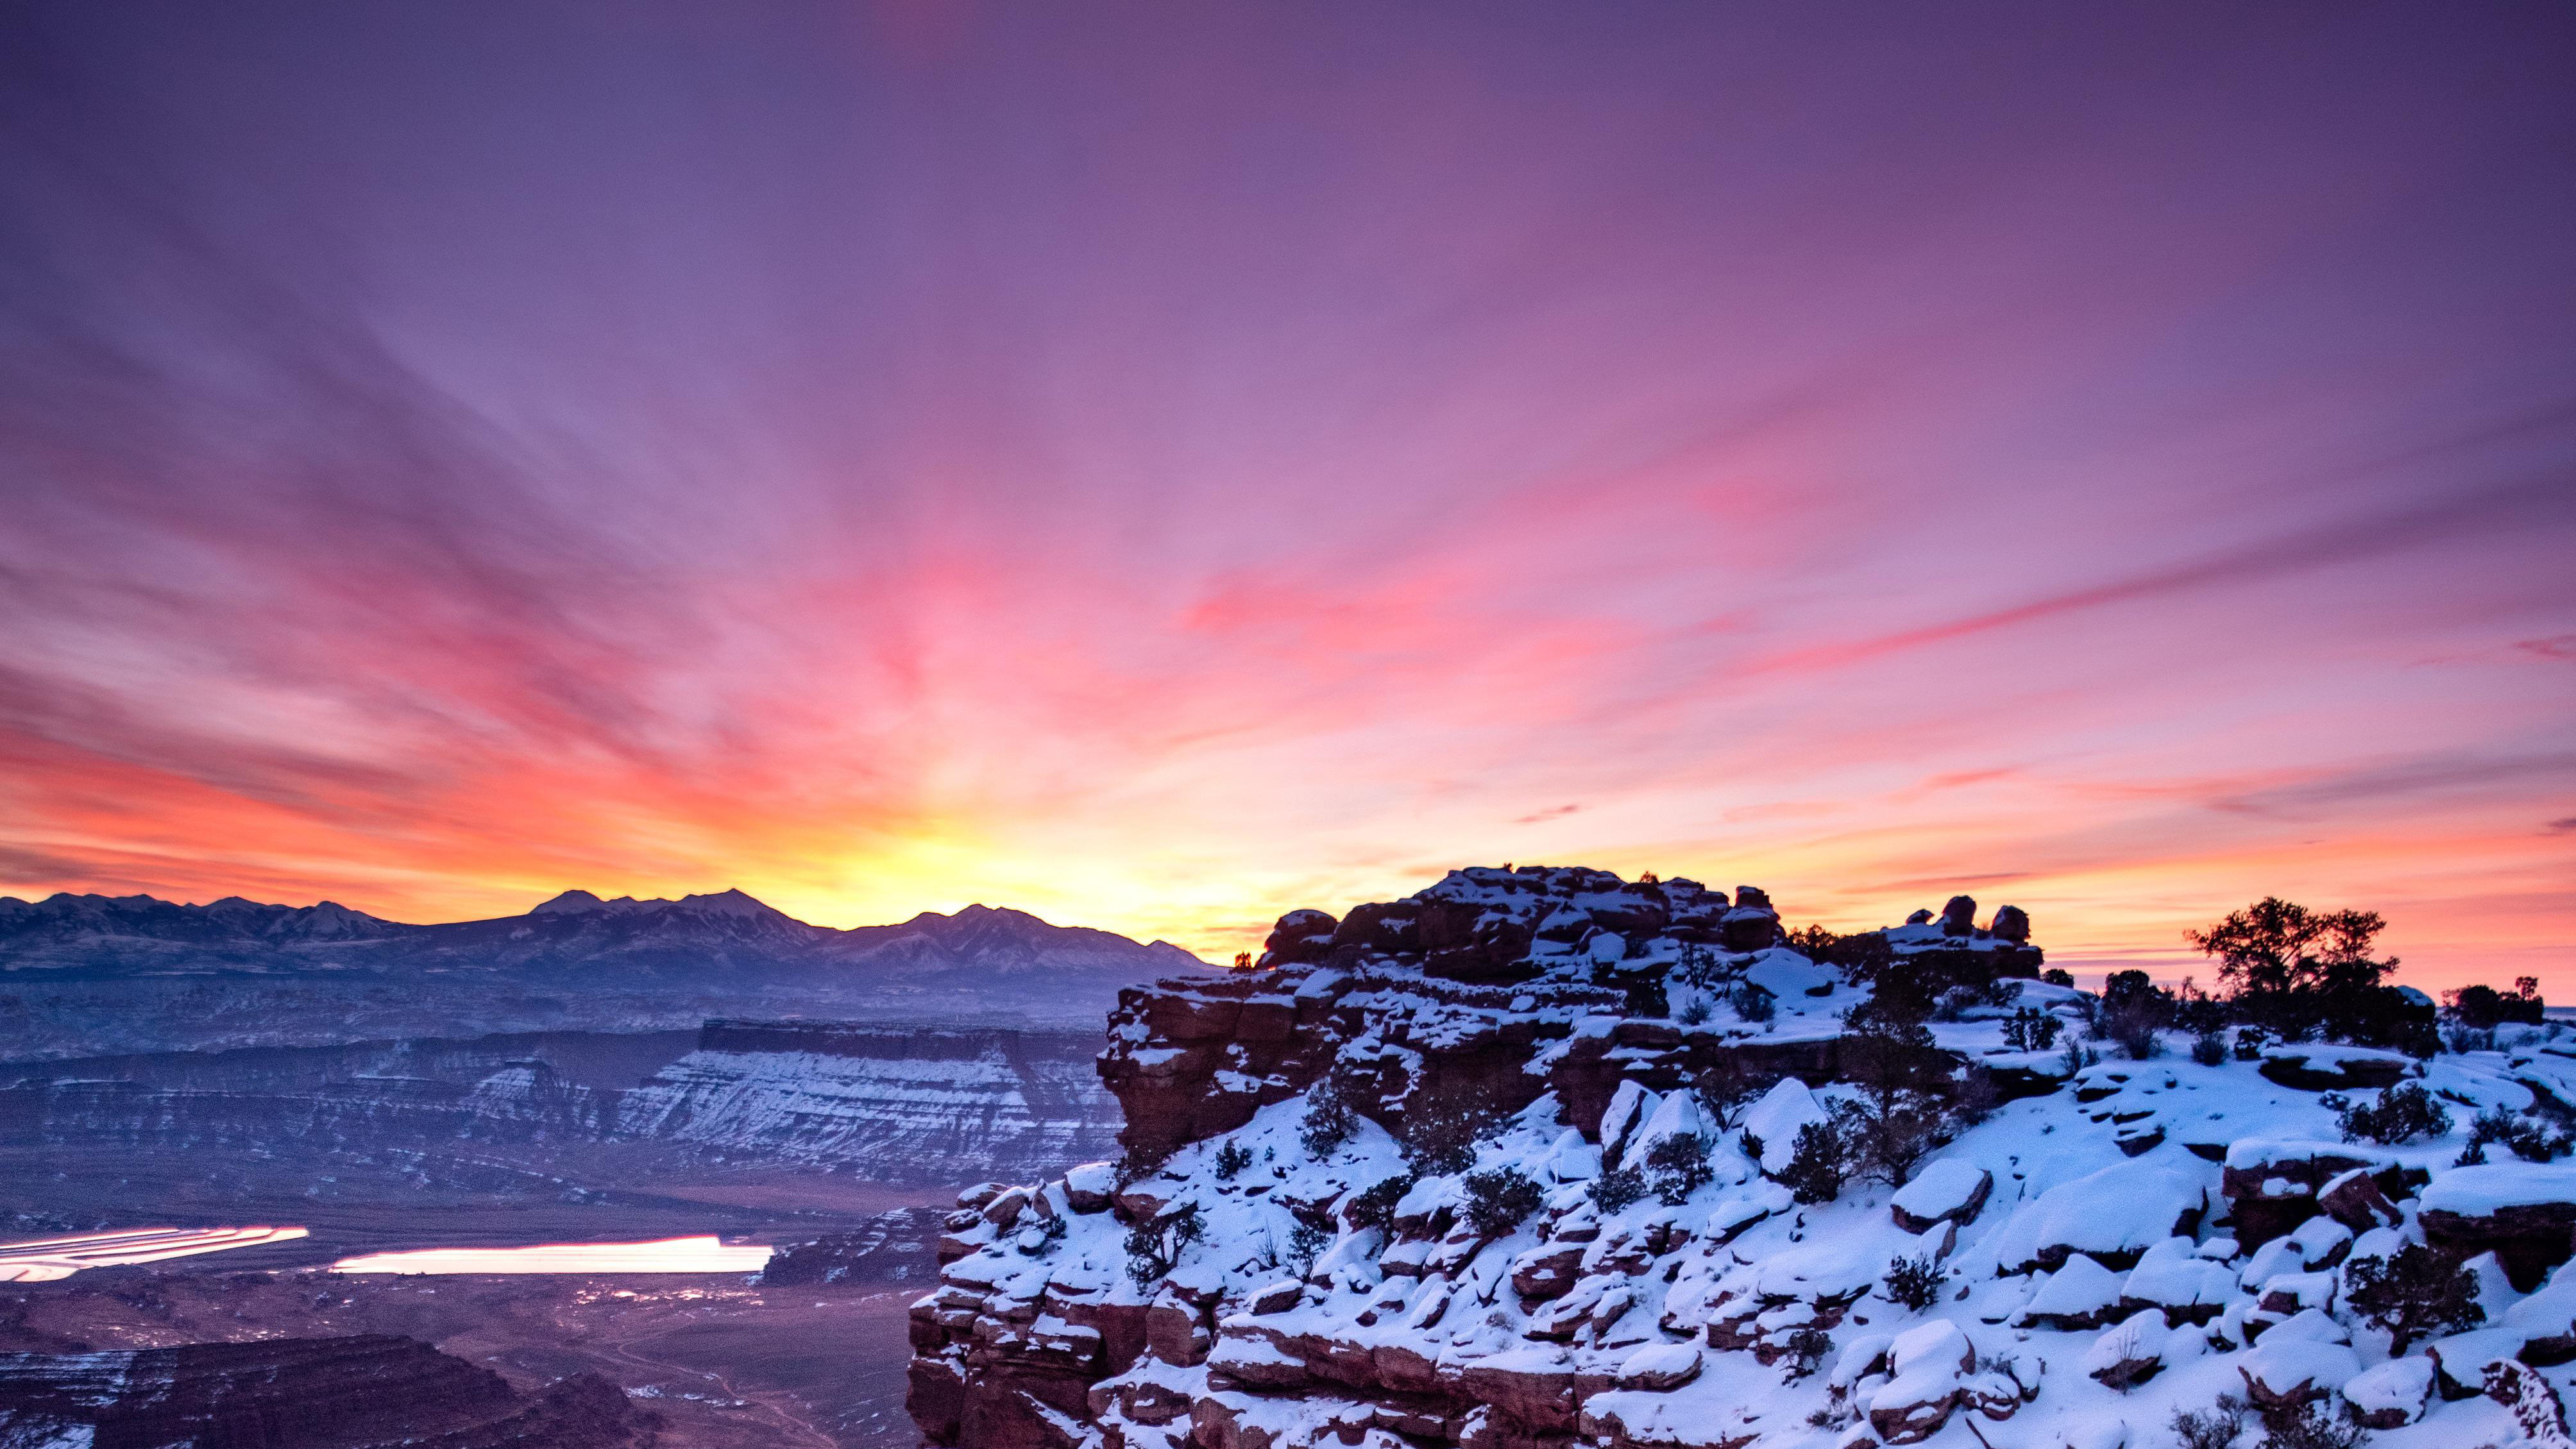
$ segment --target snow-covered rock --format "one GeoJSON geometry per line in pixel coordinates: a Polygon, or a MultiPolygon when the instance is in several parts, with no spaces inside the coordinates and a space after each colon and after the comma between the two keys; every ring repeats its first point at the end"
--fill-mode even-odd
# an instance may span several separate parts
{"type": "Polygon", "coordinates": [[[2434,1365],[2428,1357],[2416,1356],[2391,1360],[2352,1376],[2343,1383],[2340,1391],[2358,1420],[2366,1427],[2383,1430],[2402,1427],[2423,1418],[2434,1388],[2434,1365]]]}
{"type": "Polygon", "coordinates": [[[2159,1310],[2144,1309],[2103,1333],[2085,1353],[2078,1366],[2085,1375],[2111,1388],[2125,1391],[2149,1380],[2164,1368],[2171,1335],[2159,1310]]]}
{"type": "Polygon", "coordinates": [[[1993,1181],[1992,1172],[1965,1161],[1949,1158],[1930,1163],[1889,1200],[1894,1221],[1909,1232],[1920,1233],[1943,1221],[1965,1224],[1975,1220],[1987,1200],[1993,1181]]]}

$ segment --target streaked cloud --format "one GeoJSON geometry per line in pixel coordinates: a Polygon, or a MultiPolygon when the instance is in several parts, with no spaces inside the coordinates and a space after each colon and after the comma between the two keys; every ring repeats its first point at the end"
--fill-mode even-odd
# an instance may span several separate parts
{"type": "Polygon", "coordinates": [[[1797,921],[1876,925],[1962,889],[2023,904],[2066,960],[2189,966],[2180,930],[2266,892],[2379,909],[2423,982],[2563,970],[2576,770],[2576,639],[2576,369],[2567,18],[2500,14],[2422,34],[2403,18],[1992,8],[1850,26],[1802,13],[837,11],[349,12],[251,4],[223,15],[22,6],[0,41],[0,864],[0,887],[335,900],[412,920],[517,910],[565,886],[654,895],[738,885],[812,919],[847,925],[986,900],[1229,954],[1286,907],[1385,897],[1454,864],[1547,858],[1769,886],[1797,921]]]}

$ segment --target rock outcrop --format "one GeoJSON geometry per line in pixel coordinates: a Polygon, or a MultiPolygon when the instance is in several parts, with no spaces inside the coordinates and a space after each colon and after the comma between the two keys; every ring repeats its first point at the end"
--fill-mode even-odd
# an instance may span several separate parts
{"type": "MultiPolygon", "coordinates": [[[[2092,1003],[2042,979],[2021,911],[1979,928],[1966,898],[1882,932],[1787,935],[1767,894],[1569,869],[1465,870],[1405,901],[1281,917],[1255,970],[1128,990],[1113,1013],[1099,1074],[1124,1108],[1123,1156],[1047,1182],[969,1188],[945,1223],[942,1285],[912,1307],[911,1410],[930,1441],[959,1449],[1574,1449],[1758,1449],[1767,1444],[1907,1444],[2006,1419],[2054,1395],[2039,1442],[2102,1443],[2172,1369],[2214,1355],[2173,1382],[2223,1382],[2281,1411],[2353,1391],[2379,1423],[2448,1413],[2422,1385],[2477,1384],[2489,1364],[2576,1350],[2576,1281],[2519,1300],[2494,1270],[2495,1326],[2425,1345],[2408,1366],[2379,1372],[2385,1339],[2357,1336],[2352,1270],[2425,1240],[2438,1206],[2461,1247],[2539,1262],[2556,1188],[2443,1178],[2459,1141],[2362,1148],[2336,1141],[2334,1106],[2261,1060],[2088,1060],[2085,1046],[2031,1050],[2036,1014],[2080,1030],[2092,1003]]],[[[2576,1062],[2499,1061],[2439,1068],[2439,1090],[2481,1110],[2529,1107],[2528,1075],[2576,1092],[2576,1062]]]]}

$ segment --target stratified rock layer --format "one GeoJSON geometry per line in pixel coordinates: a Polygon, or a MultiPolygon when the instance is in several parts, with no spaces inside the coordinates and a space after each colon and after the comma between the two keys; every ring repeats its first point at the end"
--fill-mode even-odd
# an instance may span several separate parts
{"type": "Polygon", "coordinates": [[[651,1443],[656,1420],[595,1375],[566,1379],[533,1396],[515,1393],[499,1376],[405,1337],[362,1337],[270,1340],[74,1355],[0,1354],[0,1442],[31,1445],[188,1446],[192,1449],[392,1449],[622,1449],[651,1443]]]}

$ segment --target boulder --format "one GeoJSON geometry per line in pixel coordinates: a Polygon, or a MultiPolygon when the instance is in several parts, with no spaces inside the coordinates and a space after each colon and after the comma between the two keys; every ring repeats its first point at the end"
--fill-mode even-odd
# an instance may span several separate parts
{"type": "Polygon", "coordinates": [[[2422,1067],[2401,1053],[2373,1048],[2307,1045],[2303,1044],[2268,1050],[2259,1069],[2263,1077],[2285,1087],[2312,1092],[2382,1090],[2421,1073],[2422,1067]]]}
{"type": "Polygon", "coordinates": [[[1587,1248],[1586,1244],[1549,1242],[1524,1252],[1512,1261],[1511,1280],[1515,1291],[1527,1298],[1544,1300],[1561,1296],[1571,1289],[1580,1275],[1580,1266],[1587,1248]]]}
{"type": "Polygon", "coordinates": [[[1679,1387],[1697,1377],[1704,1359],[1697,1345],[1684,1344],[1658,1344],[1639,1349],[1621,1363],[1616,1380],[1618,1387],[1631,1390],[1666,1391],[1679,1387]]]}
{"type": "Polygon", "coordinates": [[[1888,1348],[1892,1377],[1870,1397],[1867,1412],[1871,1428],[1887,1444],[1907,1444],[1928,1439],[1944,1426],[1962,1398],[1962,1384],[1974,1361],[1974,1347],[1956,1324],[1944,1320],[1926,1324],[1896,1336],[1888,1348]]]}
{"type": "Polygon", "coordinates": [[[2338,1392],[2362,1371],[2360,1361],[2350,1346],[2306,1338],[2283,1339],[2279,1334],[2268,1334],[2237,1364],[2249,1399],[2259,1408],[2272,1411],[2294,1409],[2338,1392]]]}
{"type": "Polygon", "coordinates": [[[2221,1182],[2237,1241],[2249,1252],[2295,1229],[2319,1213],[2321,1192],[2355,1170],[2364,1170],[2383,1192],[2406,1185],[2405,1170],[2393,1154],[2368,1147],[2303,1139],[2246,1138],[2229,1145],[2221,1182]]]}
{"type": "Polygon", "coordinates": [[[2420,1196],[2420,1223],[2430,1243],[2464,1258],[2495,1252],[2516,1292],[2530,1292],[2576,1248],[2576,1164],[2506,1163],[2453,1168],[2436,1175],[2420,1196]]]}
{"type": "Polygon", "coordinates": [[[2221,1314],[2238,1289],[2237,1275],[2225,1264],[2200,1257],[2190,1238],[2175,1238],[2148,1250],[2120,1287],[2120,1302],[2125,1313],[2149,1306],[2163,1310],[2169,1325],[2205,1325],[2221,1314]]]}
{"type": "Polygon", "coordinates": [[[2404,1216],[2367,1169],[2356,1167],[2330,1180],[2317,1195],[2318,1206],[2323,1212],[2355,1233],[2367,1232],[2375,1228],[2397,1226],[2404,1216]]]}
{"type": "Polygon", "coordinates": [[[1993,1179],[1989,1171],[1957,1159],[1941,1159],[1930,1164],[1891,1198],[1890,1209],[1894,1222],[1908,1232],[1921,1234],[1940,1221],[1966,1225],[1978,1217],[1991,1191],[1993,1179]]]}
{"type": "Polygon", "coordinates": [[[2104,1333],[2086,1353],[2079,1365],[2090,1378],[2123,1392],[2150,1379],[2165,1366],[2170,1334],[2160,1310],[2145,1309],[2104,1333]]]}
{"type": "Polygon", "coordinates": [[[2148,1248],[2172,1236],[2193,1234],[2208,1206],[2208,1170],[2195,1162],[2187,1166],[2158,1155],[2126,1161],[2056,1186],[2020,1206],[1988,1240],[1999,1270],[2007,1274],[2062,1267],[2072,1253],[2085,1253],[2116,1269],[2132,1268],[2148,1248]]]}
{"type": "Polygon", "coordinates": [[[1828,1114],[1810,1089],[1796,1077],[1784,1077],[1746,1111],[1741,1121],[1742,1132],[1761,1141],[1762,1149],[1759,1165],[1766,1174],[1776,1174],[1786,1169],[1791,1159],[1798,1130],[1808,1124],[1828,1121],[1828,1114]]]}
{"type": "Polygon", "coordinates": [[[1975,929],[1976,900],[1970,896],[1958,895],[1950,898],[1944,906],[1940,919],[1941,932],[1947,937],[1962,938],[1973,936],[1975,929]]]}
{"type": "Polygon", "coordinates": [[[1339,922],[1327,912],[1313,909],[1292,910],[1279,918],[1264,944],[1263,964],[1273,966],[1293,965],[1324,960],[1329,955],[1339,922]]]}
{"type": "Polygon", "coordinates": [[[2354,1416],[2365,1427],[2378,1430],[2398,1428],[2421,1420],[2429,1404],[2435,1380],[2432,1360],[2421,1355],[2388,1361],[2346,1380],[2341,1391],[2354,1416]]]}
{"type": "Polygon", "coordinates": [[[1996,909],[1990,925],[1990,932],[1995,938],[2017,944],[2027,943],[2031,934],[2031,923],[2027,913],[2017,906],[2003,905],[1996,909]]]}
{"type": "Polygon", "coordinates": [[[1466,1363],[1457,1371],[1457,1389],[1514,1423],[1540,1434],[1565,1434],[1574,1429],[1578,1402],[1578,1375],[1569,1361],[1556,1350],[1533,1348],[1506,1352],[1466,1363]]]}
{"type": "Polygon", "coordinates": [[[1719,920],[1719,943],[1726,951],[1743,953],[1765,950],[1775,943],[1779,933],[1778,918],[1770,909],[1758,907],[1741,907],[1727,911],[1719,920]]]}
{"type": "Polygon", "coordinates": [[[2069,1331],[2099,1328],[2122,1316],[2123,1278],[2086,1255],[2074,1254],[2040,1286],[2019,1317],[2022,1325],[2069,1331]]]}
{"type": "Polygon", "coordinates": [[[1064,1180],[1065,1196],[1069,1207],[1075,1212],[1088,1214],[1103,1211],[1110,1207],[1116,1190],[1116,1170],[1112,1163],[1095,1161],[1069,1169],[1064,1180]]]}
{"type": "Polygon", "coordinates": [[[1304,1284],[1295,1279],[1286,1279],[1273,1282],[1253,1289],[1247,1297],[1245,1311],[1254,1315],[1270,1315],[1286,1311],[1302,1301],[1304,1284]]]}

